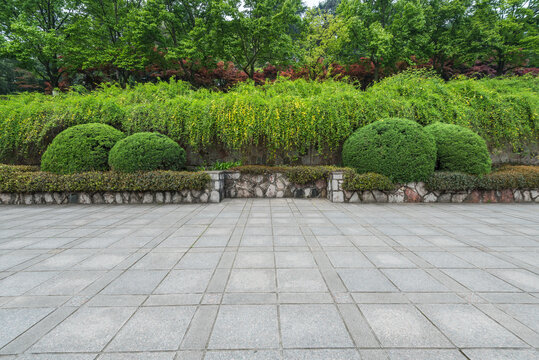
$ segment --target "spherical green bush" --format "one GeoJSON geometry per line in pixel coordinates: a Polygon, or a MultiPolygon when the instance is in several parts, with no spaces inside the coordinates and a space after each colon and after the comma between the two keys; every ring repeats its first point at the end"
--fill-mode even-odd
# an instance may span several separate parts
{"type": "Polygon", "coordinates": [[[109,153],[109,164],[113,170],[125,172],[147,171],[158,170],[179,170],[184,167],[186,159],[186,154],[184,149],[180,147],[177,143],[168,137],[160,133],[140,132],[127,137],[116,144],[109,153]]]}
{"type": "Polygon", "coordinates": [[[61,174],[66,174],[90,171],[101,171],[108,170],[108,158],[110,149],[121,139],[125,136],[122,132],[106,124],[94,123],[78,125],[66,129],[55,137],[42,156],[41,163],[41,170],[61,174]]]}
{"type": "Polygon", "coordinates": [[[388,118],[373,123],[357,130],[346,140],[343,146],[342,156],[344,165],[353,168],[359,173],[373,172],[387,176],[394,182],[424,181],[434,172],[436,156],[436,147],[435,142],[431,135],[423,130],[421,126],[415,122],[406,119],[396,118],[388,118]]]}
{"type": "Polygon", "coordinates": [[[437,148],[437,169],[445,171],[454,171],[477,175],[489,173],[491,169],[491,161],[486,143],[478,134],[469,129],[456,125],[441,123],[436,123],[425,127],[425,130],[433,136],[436,142],[437,148]]]}

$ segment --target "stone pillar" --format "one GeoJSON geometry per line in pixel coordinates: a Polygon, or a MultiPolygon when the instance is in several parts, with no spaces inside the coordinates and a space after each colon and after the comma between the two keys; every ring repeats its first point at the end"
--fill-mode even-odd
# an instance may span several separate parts
{"type": "Polygon", "coordinates": [[[342,203],[344,202],[344,189],[343,191],[344,171],[332,171],[328,183],[328,197],[331,202],[342,203]]]}
{"type": "Polygon", "coordinates": [[[205,171],[209,175],[211,179],[211,185],[210,194],[208,202],[213,203],[219,203],[224,197],[225,183],[224,185],[225,171],[205,171]]]}

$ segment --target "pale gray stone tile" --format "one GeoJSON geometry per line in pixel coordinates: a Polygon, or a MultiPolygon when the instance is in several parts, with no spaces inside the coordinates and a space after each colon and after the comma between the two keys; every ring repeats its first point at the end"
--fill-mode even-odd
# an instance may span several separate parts
{"type": "Polygon", "coordinates": [[[539,351],[531,349],[524,349],[520,350],[516,349],[464,349],[463,351],[466,356],[471,360],[482,360],[486,359],[493,360],[535,360],[539,358],[539,351]]]}
{"type": "Polygon", "coordinates": [[[277,287],[280,292],[323,292],[328,290],[321,275],[318,269],[277,269],[277,287]]]}
{"type": "Polygon", "coordinates": [[[284,350],[284,359],[291,360],[360,360],[361,358],[357,350],[353,349],[327,349],[319,350],[313,349],[315,350],[284,350]]]}
{"type": "Polygon", "coordinates": [[[185,333],[195,311],[195,307],[191,306],[168,306],[164,307],[144,307],[139,309],[125,325],[115,337],[111,343],[107,346],[106,351],[147,351],[174,350],[178,349],[181,341],[185,333]]]}
{"type": "Polygon", "coordinates": [[[279,348],[279,340],[277,310],[276,306],[268,305],[222,305],[219,311],[208,346],[209,349],[222,349],[279,348]]]}
{"type": "Polygon", "coordinates": [[[352,347],[353,343],[347,331],[343,321],[339,315],[334,305],[318,304],[320,305],[280,305],[280,319],[282,338],[282,343],[284,348],[323,348],[352,347]]]}
{"type": "Polygon", "coordinates": [[[33,309],[0,309],[0,333],[0,348],[1,348],[10,342],[22,333],[49,314],[54,310],[51,308],[37,308],[33,309]]]}
{"type": "Polygon", "coordinates": [[[460,304],[431,304],[427,305],[419,305],[420,310],[458,347],[524,347],[527,345],[506,329],[478,310],[470,305],[460,304]]]}
{"type": "Polygon", "coordinates": [[[159,286],[155,289],[154,294],[168,294],[191,293],[199,293],[204,292],[207,287],[209,281],[212,274],[212,270],[173,270],[165,277],[159,286]]]}
{"type": "Polygon", "coordinates": [[[343,282],[350,292],[398,292],[397,288],[377,269],[338,269],[337,271],[343,282]]]}
{"type": "Polygon", "coordinates": [[[153,291],[165,276],[167,272],[163,270],[128,270],[121,275],[103,290],[101,293],[109,295],[114,294],[136,294],[140,295],[149,294],[153,291]]]}
{"type": "Polygon", "coordinates": [[[360,304],[360,309],[380,341],[384,347],[409,347],[422,348],[435,347],[450,347],[451,343],[414,307],[410,305],[390,304],[360,304]]]}
{"type": "Polygon", "coordinates": [[[276,290],[275,285],[275,271],[272,269],[233,269],[230,275],[230,278],[227,287],[227,292],[272,292],[276,290]]]}
{"type": "Polygon", "coordinates": [[[89,307],[80,309],[43,337],[31,348],[31,352],[92,352],[101,351],[134,312],[136,308],[128,307],[116,308],[108,307],[89,307]]]}

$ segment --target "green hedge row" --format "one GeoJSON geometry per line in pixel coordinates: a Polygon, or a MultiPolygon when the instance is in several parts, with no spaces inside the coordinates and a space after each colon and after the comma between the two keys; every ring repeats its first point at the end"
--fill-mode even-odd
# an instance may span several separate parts
{"type": "Polygon", "coordinates": [[[0,165],[0,192],[15,193],[54,192],[73,192],[138,191],[166,191],[203,190],[209,187],[210,181],[209,175],[203,172],[190,172],[156,171],[136,173],[102,172],[89,172],[66,175],[60,175],[16,167],[0,165]]]}
{"type": "Polygon", "coordinates": [[[387,176],[382,175],[374,173],[368,173],[358,174],[354,172],[349,172],[345,174],[343,185],[343,189],[349,191],[359,191],[374,190],[389,191],[395,188],[395,186],[387,176]]]}
{"type": "Polygon", "coordinates": [[[227,151],[239,151],[247,154],[256,145],[268,154],[294,162],[302,154],[315,150],[328,157],[338,154],[343,143],[356,129],[380,119],[391,117],[407,118],[426,126],[437,121],[461,125],[473,130],[485,139],[491,149],[506,144],[512,144],[515,150],[538,139],[539,79],[530,77],[479,80],[459,79],[445,82],[429,73],[414,71],[387,78],[362,92],[346,82],[279,81],[263,86],[244,83],[226,93],[211,92],[207,90],[192,90],[187,83],[177,82],[139,85],[125,90],[109,87],[87,94],[69,93],[51,96],[34,93],[10,96],[0,99],[0,162],[19,163],[37,163],[47,146],[60,131],[77,124],[96,122],[109,124],[129,135],[136,132],[157,131],[169,136],[183,147],[199,152],[220,147],[227,151]]]}
{"type": "Polygon", "coordinates": [[[468,174],[453,172],[435,172],[425,183],[426,189],[433,191],[435,190],[448,192],[474,190],[491,190],[514,189],[539,189],[539,166],[505,166],[489,174],[482,176],[477,176],[468,174]]]}
{"type": "MultiPolygon", "coordinates": [[[[209,186],[210,176],[204,172],[191,172],[157,171],[133,173],[105,172],[90,172],[67,175],[59,175],[39,171],[37,167],[27,166],[0,165],[0,192],[17,193],[47,192],[51,191],[58,192],[136,191],[163,191],[204,190],[209,186]]],[[[425,183],[428,190],[444,191],[448,192],[472,190],[529,189],[539,189],[539,166],[505,166],[485,176],[478,176],[460,173],[436,172],[425,183]]],[[[332,170],[344,170],[344,178],[343,189],[350,191],[378,190],[389,191],[396,187],[389,178],[383,175],[372,173],[357,174],[351,169],[326,166],[269,167],[263,166],[243,166],[231,169],[242,173],[262,175],[279,172],[285,174],[291,182],[298,184],[307,184],[327,177],[332,170]]]]}

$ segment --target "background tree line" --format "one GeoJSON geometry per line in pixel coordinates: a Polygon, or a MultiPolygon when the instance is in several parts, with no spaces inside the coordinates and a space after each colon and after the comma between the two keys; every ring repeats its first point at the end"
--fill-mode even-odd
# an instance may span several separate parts
{"type": "Polygon", "coordinates": [[[123,86],[132,82],[146,82],[175,77],[188,81],[197,87],[225,89],[237,82],[250,78],[258,82],[274,78],[280,74],[294,78],[310,78],[344,77],[361,82],[363,86],[410,66],[430,66],[447,79],[457,74],[480,76],[498,76],[508,73],[521,74],[529,72],[537,73],[539,41],[538,0],[327,0],[315,8],[308,8],[298,0],[0,0],[0,94],[24,90],[66,88],[73,86],[91,89],[103,82],[116,82],[123,86]]]}

